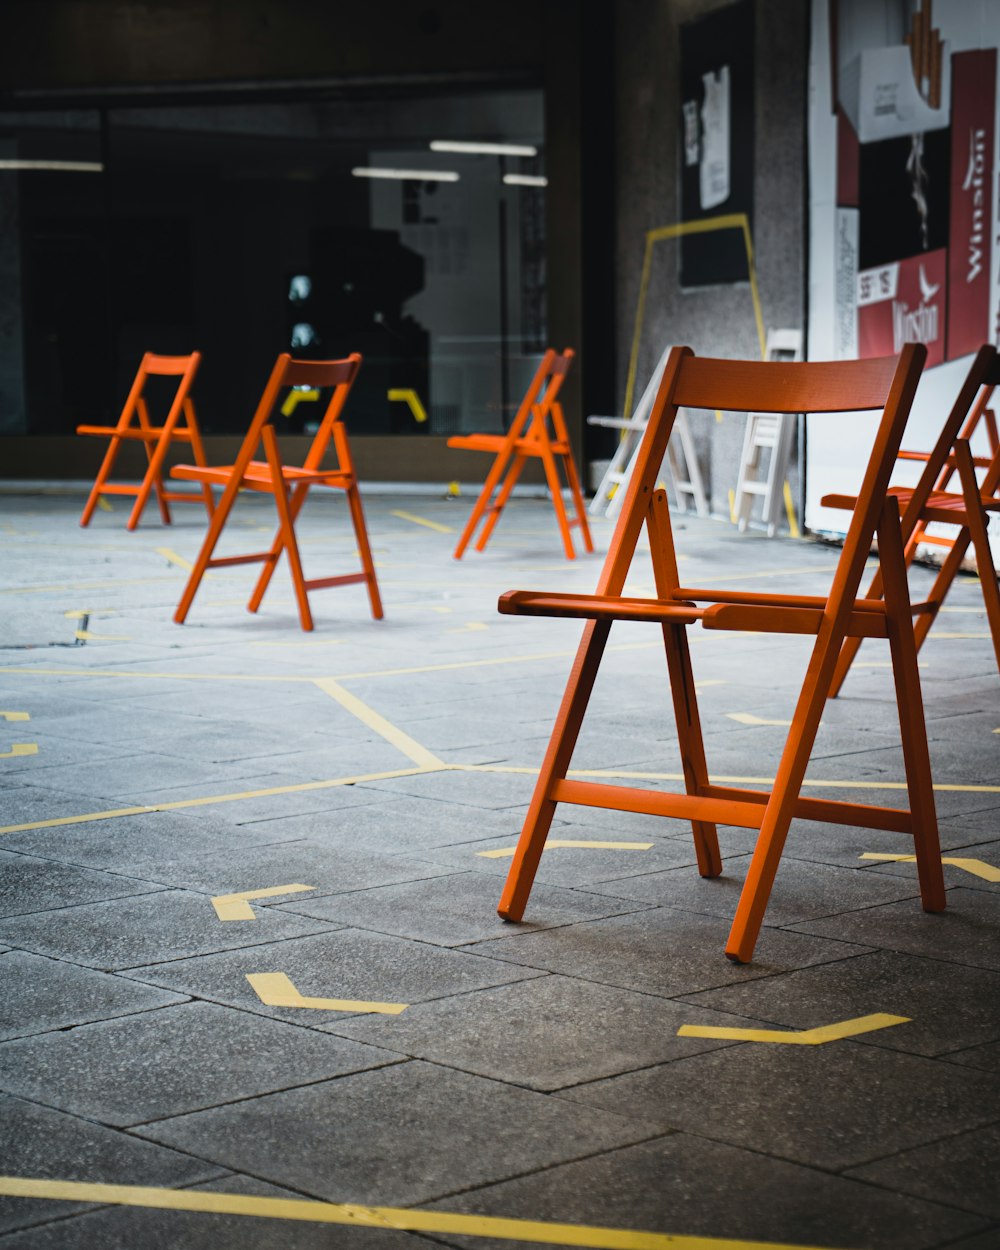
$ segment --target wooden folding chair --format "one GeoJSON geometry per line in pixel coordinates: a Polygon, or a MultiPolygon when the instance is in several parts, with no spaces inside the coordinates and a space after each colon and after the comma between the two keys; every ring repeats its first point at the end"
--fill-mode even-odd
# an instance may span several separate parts
{"type": "Polygon", "coordinates": [[[331,586],[366,583],[373,617],[381,620],[383,613],[358,486],[345,427],[341,419],[344,405],[361,363],[361,356],[355,352],[345,359],[334,361],[299,361],[283,353],[277,360],[235,463],[224,467],[175,466],[172,476],[219,485],[224,489],[173,620],[183,624],[206,569],[255,562],[265,565],[248,603],[248,610],[256,613],[282,553],[287,552],[302,628],[308,631],[314,627],[307,592],[331,586]],[[363,569],[360,573],[308,580],[304,578],[294,525],[312,485],[345,491],[363,569]],[[283,464],[274,427],[269,424],[283,392],[292,387],[333,388],[328,406],[301,468],[283,464]],[[274,541],[267,551],[235,556],[212,556],[241,488],[273,494],[280,523],[274,541]],[[332,438],[338,464],[334,469],[320,467],[332,438]],[[265,460],[252,459],[262,443],[265,460]]]}
{"type": "MultiPolygon", "coordinates": [[[[1000,669],[1000,591],[988,535],[988,512],[1000,512],[1000,445],[995,414],[988,406],[1000,381],[1000,355],[988,344],[977,353],[932,452],[900,451],[898,461],[921,461],[926,464],[915,487],[889,487],[903,512],[901,524],[907,568],[912,563],[921,544],[939,545],[948,552],[927,598],[929,607],[918,616],[914,628],[917,651],[922,645],[972,544],[997,661],[1000,669]],[[969,442],[981,423],[986,428],[990,449],[989,456],[973,456],[969,442]],[[958,527],[952,534],[929,533],[927,527],[935,523],[958,527]],[[960,491],[948,490],[957,474],[960,491]],[[981,484],[977,479],[976,468],[985,472],[981,484]]],[[[829,696],[837,697],[861,644],[861,638],[850,637],[845,640],[829,696]]],[[[821,500],[824,506],[847,509],[855,508],[854,496],[828,495],[821,500]]],[[[866,596],[879,599],[883,592],[882,572],[877,570],[866,596]]]]}
{"type": "Polygon", "coordinates": [[[721,872],[716,822],[760,831],[725,952],[740,963],[751,958],[792,817],[909,833],[914,841],[923,907],[940,912],[946,902],[897,501],[885,492],[927,349],[911,343],[898,358],[826,363],[768,363],[696,358],[686,347],[673,349],[595,595],[511,591],[500,598],[501,613],[567,616],[587,621],[499,907],[501,917],[521,919],[557,803],[572,803],[690,820],[701,876],[714,877],[721,872]],[[790,413],[881,409],[869,465],[828,596],[791,595],[680,586],[665,493],[654,484],[678,407],[790,413]],[[708,773],[685,629],[699,620],[705,628],[813,635],[815,641],[773,787],[763,792],[713,784],[708,773]],[[567,778],[570,761],[613,621],[654,621],[662,628],[686,791],[676,794],[567,778]],[[800,791],[842,642],[848,636],[888,638],[894,668],[909,809],[892,809],[802,796],[800,791]],[[647,525],[657,593],[655,599],[621,597],[643,522],[647,525]],[[884,601],[855,599],[875,532],[887,588],[884,601]]]}
{"type": "Polygon", "coordinates": [[[109,438],[109,445],[80,519],[80,525],[86,528],[102,494],[135,496],[136,500],[126,524],[128,530],[135,530],[151,492],[155,492],[162,520],[166,524],[172,523],[168,502],[203,502],[211,518],[214,497],[206,484],[198,494],[167,491],[162,483],[166,455],[173,440],[190,443],[197,465],[204,466],[206,462],[190,390],[201,359],[199,352],[186,356],[170,357],[145,353],[116,426],[79,425],[76,433],[109,438]],[[108,483],[108,479],[123,442],[137,440],[143,443],[147,459],[147,469],[141,484],[108,483]],[[144,389],[150,376],[178,378],[177,388],[163,425],[153,425],[144,389]]]}
{"type": "Polygon", "coordinates": [[[558,396],[574,355],[570,348],[561,353],[547,349],[506,435],[480,433],[449,437],[448,447],[492,452],[495,457],[482,490],[454,552],[454,558],[460,559],[485,513],[487,518],[474,549],[483,551],[528,458],[541,459],[561,534],[567,559],[576,558],[570,528],[579,526],[585,551],[592,552],[593,546],[563,411],[558,396]],[[568,519],[562,496],[562,488],[557,467],[561,463],[574,503],[575,519],[568,519]]]}

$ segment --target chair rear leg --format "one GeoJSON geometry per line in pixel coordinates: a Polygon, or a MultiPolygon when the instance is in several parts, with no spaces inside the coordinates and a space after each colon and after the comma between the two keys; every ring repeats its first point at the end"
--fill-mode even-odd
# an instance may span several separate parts
{"type": "Polygon", "coordinates": [[[562,496],[562,488],[554,456],[547,446],[542,448],[541,455],[546,478],[551,493],[554,508],[567,559],[575,559],[575,551],[568,519],[562,496]]]}
{"type": "Polygon", "coordinates": [[[511,454],[505,449],[497,454],[488,474],[482,490],[475,504],[453,554],[455,559],[461,559],[492,497],[494,490],[500,481],[511,454]]]}
{"type": "Polygon", "coordinates": [[[588,522],[586,508],[578,475],[571,451],[564,457],[565,472],[573,500],[584,549],[588,553],[592,553],[594,549],[588,522]]]}
{"type": "MultiPolygon", "coordinates": [[[[190,434],[192,450],[196,464],[201,467],[207,467],[205,452],[192,401],[189,396],[184,402],[184,409],[190,434]]],[[[212,517],[214,510],[214,497],[210,486],[206,481],[201,488],[208,516],[212,517]]]]}
{"type": "Polygon", "coordinates": [[[525,457],[519,455],[515,455],[495,500],[488,509],[485,522],[475,545],[477,551],[484,550],[490,537],[498,522],[501,514],[507,503],[526,462],[525,457]]]}
{"type": "Polygon", "coordinates": [[[211,559],[220,536],[238,494],[241,478],[233,474],[224,489],[220,500],[212,516],[200,551],[193,566],[180,601],[173,617],[175,623],[183,624],[211,559]]]}
{"type": "Polygon", "coordinates": [[[346,492],[357,544],[365,576],[372,616],[377,620],[382,619],[384,614],[367,529],[360,493],[356,483],[352,483],[346,492]]]}
{"type": "Polygon", "coordinates": [[[937,913],[945,909],[945,893],[931,767],[917,663],[917,654],[897,503],[891,498],[886,500],[879,528],[880,563],[884,570],[886,613],[914,844],[923,909],[937,913]]]}
{"type": "Polygon", "coordinates": [[[147,460],[147,470],[137,493],[136,499],[126,524],[126,529],[132,531],[136,528],[151,492],[155,490],[158,507],[163,524],[171,525],[171,516],[168,502],[165,498],[161,473],[161,468],[170,439],[170,432],[165,428],[158,439],[153,439],[153,433],[145,401],[140,396],[135,405],[140,427],[148,435],[143,444],[147,460]]]}
{"type": "Polygon", "coordinates": [[[89,523],[100,498],[103,486],[109,477],[122,442],[120,438],[112,436],[79,522],[80,527],[86,527],[89,523]]]}
{"type": "Polygon", "coordinates": [[[986,517],[982,507],[971,449],[967,440],[959,439],[955,445],[955,454],[965,498],[969,532],[976,557],[978,573],[998,667],[1000,670],[1000,592],[989,539],[986,517]]]}
{"type": "Polygon", "coordinates": [[[589,621],[586,625],[567,685],[498,908],[500,916],[513,922],[522,919],[557,803],[551,796],[554,783],[565,779],[611,628],[610,621],[589,621]]]}
{"type": "Polygon", "coordinates": [[[300,617],[301,626],[304,631],[313,631],[313,623],[301,560],[294,529],[294,517],[289,505],[289,498],[285,488],[281,462],[277,447],[276,435],[272,426],[266,425],[262,431],[262,439],[272,478],[272,490],[279,518],[279,535],[274,542],[277,548],[280,537],[280,546],[287,554],[292,582],[300,617]]]}

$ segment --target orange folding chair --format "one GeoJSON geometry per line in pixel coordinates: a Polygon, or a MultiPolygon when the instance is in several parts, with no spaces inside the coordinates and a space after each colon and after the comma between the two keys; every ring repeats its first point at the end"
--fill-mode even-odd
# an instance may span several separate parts
{"type": "Polygon", "coordinates": [[[206,462],[190,390],[201,359],[199,352],[187,356],[169,357],[145,353],[116,426],[79,425],[76,433],[109,438],[110,443],[80,519],[80,526],[87,527],[101,495],[125,495],[137,497],[125,527],[130,531],[136,528],[151,492],[155,492],[163,522],[171,524],[168,502],[204,502],[210,518],[213,511],[212,492],[206,484],[199,494],[166,491],[163,482],[164,462],[172,441],[189,442],[198,465],[204,466],[206,462]],[[137,440],[143,443],[147,459],[147,469],[141,484],[110,484],[108,480],[123,442],[137,440]],[[178,378],[177,389],[163,425],[153,425],[144,391],[150,376],[178,378]]]}
{"type": "Polygon", "coordinates": [[[361,363],[361,356],[355,352],[342,361],[296,361],[287,354],[279,355],[234,465],[219,467],[180,465],[171,470],[174,477],[222,486],[223,491],[173,620],[183,624],[205,572],[210,568],[261,562],[264,566],[248,604],[248,610],[256,613],[283,551],[287,552],[302,628],[308,631],[314,629],[307,592],[325,587],[366,583],[373,617],[381,620],[383,613],[358,485],[341,413],[361,363]],[[294,525],[312,485],[345,491],[363,569],[361,573],[305,580],[294,525]],[[332,390],[329,403],[301,468],[283,464],[273,424],[269,424],[282,394],[293,386],[332,390]],[[212,556],[241,488],[273,494],[280,524],[273,542],[267,551],[235,556],[212,556]],[[337,461],[336,468],[320,467],[332,438],[337,461]],[[264,460],[252,459],[262,443],[264,460]]]}
{"type": "MultiPolygon", "coordinates": [[[[972,544],[997,661],[1000,669],[1000,592],[988,536],[988,512],[1000,512],[1000,445],[995,414],[988,406],[1000,379],[1000,357],[992,346],[986,345],[977,353],[932,452],[900,451],[898,461],[925,461],[925,467],[914,487],[889,487],[902,509],[902,531],[908,568],[922,543],[946,548],[947,554],[928,596],[929,607],[915,621],[915,642],[919,651],[972,544]],[[986,428],[990,449],[989,456],[973,456],[969,442],[980,423],[986,428]],[[950,534],[928,533],[928,526],[936,523],[959,527],[950,534]],[[957,473],[959,492],[948,489],[957,473]],[[985,471],[981,485],[977,479],[976,468],[985,471]]],[[[831,688],[831,697],[837,697],[861,644],[861,638],[846,638],[831,688]]],[[[830,495],[823,498],[823,506],[854,509],[854,496],[830,495]]],[[[877,598],[883,594],[881,570],[875,573],[866,597],[877,598]]]]}
{"type": "Polygon", "coordinates": [[[502,613],[583,618],[587,621],[499,907],[502,918],[521,919],[557,804],[569,803],[690,820],[701,876],[714,877],[721,873],[716,823],[758,829],[757,841],[726,948],[728,957],[745,963],[752,955],[792,817],[907,833],[913,837],[923,906],[928,911],[942,911],[945,900],[935,809],[897,500],[885,492],[927,350],[912,343],[896,358],[826,363],[779,363],[700,359],[685,348],[672,349],[595,595],[512,591],[499,599],[502,613]],[[778,594],[680,586],[666,495],[655,482],[679,407],[779,413],[880,410],[870,461],[830,590],[826,596],[778,594]],[[813,635],[815,640],[773,787],[765,792],[713,784],[708,773],[686,630],[697,622],[708,629],[813,635]],[[650,621],[662,627],[686,792],[671,793],[568,778],[569,765],[613,621],[650,621]],[[888,638],[894,671],[909,803],[905,810],[801,796],[801,788],[842,642],[849,636],[888,638]],[[657,597],[625,598],[622,591],[644,521],[650,542],[657,597]],[[886,597],[875,601],[856,598],[874,534],[878,534],[886,597]]]}
{"type": "Polygon", "coordinates": [[[485,513],[487,518],[474,549],[483,551],[527,460],[531,457],[541,459],[561,534],[567,559],[576,558],[570,527],[579,526],[585,551],[592,552],[593,546],[563,411],[558,396],[574,356],[571,348],[559,353],[550,348],[545,353],[506,435],[481,433],[449,437],[448,447],[491,452],[496,457],[454,552],[454,558],[460,559],[485,513]],[[567,516],[557,464],[562,466],[575,508],[575,520],[567,516]]]}

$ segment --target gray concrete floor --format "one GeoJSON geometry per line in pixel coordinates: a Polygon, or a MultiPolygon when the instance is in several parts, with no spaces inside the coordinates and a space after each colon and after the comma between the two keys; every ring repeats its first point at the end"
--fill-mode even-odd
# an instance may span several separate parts
{"type": "MultiPolygon", "coordinates": [[[[380,1250],[511,1245],[509,1238],[627,1248],[787,1245],[869,1250],[1000,1246],[1000,880],[1000,705],[997,676],[976,579],[962,578],[920,657],[944,854],[993,866],[992,880],[949,863],[947,913],[921,912],[913,863],[861,858],[909,852],[906,837],[800,822],[793,826],[754,963],[736,967],[722,953],[753,835],[722,828],[723,877],[698,878],[689,832],[678,822],[561,806],[552,838],[600,845],[549,849],[523,925],[505,925],[494,913],[504,872],[522,820],[580,630],[575,622],[498,617],[495,598],[511,586],[592,590],[601,557],[565,562],[547,503],[515,499],[486,554],[449,554],[473,500],[369,495],[367,507],[387,618],[372,622],[361,586],[315,593],[316,632],[301,633],[284,571],[255,618],[244,607],[254,570],[239,566],[208,577],[183,628],[170,620],[205,527],[200,508],[177,507],[171,529],[154,518],[129,535],[121,499],[79,530],[82,491],[20,492],[11,484],[0,491],[0,761],[5,795],[0,816],[0,1176],[44,1180],[36,1197],[0,1197],[2,1247],[361,1247],[380,1250]],[[799,1031],[879,1012],[909,1021],[818,1047],[684,1037],[683,1024],[799,1031]],[[212,898],[263,889],[244,920],[220,920],[212,898]],[[292,988],[307,1001],[267,1005],[247,978],[267,975],[292,988]],[[152,1187],[119,1206],[68,1182],[152,1187]],[[400,1215],[368,1208],[415,1208],[427,1216],[420,1231],[400,1215]],[[609,1236],[607,1228],[661,1234],[660,1240],[609,1236]],[[406,1004],[394,1015],[364,1009],[372,1003],[406,1004]],[[172,1190],[182,1209],[158,1209],[172,1190]]],[[[807,652],[806,640],[693,631],[690,637],[713,776],[762,779],[772,776],[807,652]]],[[[617,625],[573,766],[675,787],[679,765],[656,630],[617,625]]],[[[809,774],[810,794],[903,805],[902,768],[885,644],[867,643],[842,695],[826,711],[809,774]]],[[[821,590],[838,556],[829,546],[738,535],[724,523],[682,520],[676,536],[688,582],[821,590]]],[[[313,499],[299,522],[308,576],[351,571],[355,558],[341,498],[313,499]]],[[[225,537],[229,552],[264,543],[274,527],[270,500],[246,497],[225,537]]],[[[638,565],[632,587],[649,591],[649,568],[638,565]]]]}

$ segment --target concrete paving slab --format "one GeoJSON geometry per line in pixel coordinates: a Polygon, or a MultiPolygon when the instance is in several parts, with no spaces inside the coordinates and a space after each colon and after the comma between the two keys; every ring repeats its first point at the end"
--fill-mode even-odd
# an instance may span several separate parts
{"type": "MultiPolygon", "coordinates": [[[[0,1118],[4,1124],[3,1171],[7,1175],[88,1182],[127,1181],[134,1184],[169,1187],[179,1187],[213,1179],[225,1170],[205,1161],[31,1102],[0,1095],[0,1118]]],[[[0,1208],[0,1233],[51,1221],[88,1208],[89,1204],[43,1199],[4,1198],[0,1208]]]]}
{"type": "Polygon", "coordinates": [[[649,1132],[621,1116],[574,1108],[540,1094],[420,1062],[414,1061],[157,1123],[141,1129],[139,1135],[325,1200],[387,1205],[410,1205],[637,1140],[649,1132]],[[367,1128],[362,1141],[352,1127],[363,1122],[367,1128]]]}
{"type": "Polygon", "coordinates": [[[857,912],[796,925],[795,930],[849,941],[866,942],[889,949],[955,963],[1000,971],[1000,929],[997,925],[998,899],[984,892],[961,887],[948,890],[946,910],[939,914],[928,914],[909,902],[888,904],[857,912]]]}
{"type": "Polygon", "coordinates": [[[0,921],[0,934],[18,948],[107,971],[112,971],[201,954],[329,930],[333,926],[322,921],[283,914],[274,909],[262,909],[253,927],[220,923],[207,896],[172,889],[140,897],[59,910],[57,925],[46,913],[0,921]]]}
{"type": "Polygon", "coordinates": [[[976,1068],[995,1073],[1000,1073],[1000,1041],[941,1056],[948,1061],[971,1068],[976,1068]]]}
{"type": "Polygon", "coordinates": [[[65,962],[5,948],[0,954],[0,1040],[70,1028],[80,1024],[141,1012],[185,1001],[184,996],[140,985],[120,977],[108,975],[65,962]]]}
{"type": "MultiPolygon", "coordinates": [[[[874,874],[849,868],[802,862],[786,854],[781,862],[766,913],[766,924],[776,927],[820,916],[835,914],[920,895],[916,882],[900,877],[886,890],[886,880],[874,880],[874,874]]],[[[724,859],[722,876],[710,879],[699,877],[696,867],[684,866],[642,876],[633,876],[592,886],[593,891],[733,919],[751,856],[729,856],[724,859]]]]}
{"type": "Polygon", "coordinates": [[[841,1019],[881,1012],[909,1017],[910,1023],[865,1034],[857,1042],[925,1056],[953,1058],[951,1052],[962,1053],[994,1043],[1000,1047],[1000,974],[948,964],[946,977],[942,978],[942,965],[916,956],[879,951],[815,967],[790,971],[761,983],[737,985],[686,997],[689,1002],[719,1010],[750,1014],[791,1029],[810,1029],[841,1019]]]}
{"type": "MultiPolygon", "coordinates": [[[[677,1133],[466,1193],[433,1204],[436,1208],[559,1222],[572,1221],[676,1236],[720,1239],[725,1245],[743,1241],[818,1246],[863,1247],[867,1250],[932,1250],[946,1237],[969,1231],[981,1219],[950,1207],[888,1193],[877,1188],[686,1133],[677,1133]]],[[[443,1240],[464,1250],[503,1250],[509,1244],[492,1238],[450,1237],[443,1240]]]]}
{"type": "Polygon", "coordinates": [[[94,871],[23,854],[0,851],[0,918],[156,892],[160,887],[133,877],[94,871]]]}
{"type": "Polygon", "coordinates": [[[175,1116],[394,1062],[399,1057],[389,1052],[208,1003],[191,1002],[33,1038],[0,1044],[0,1086],[5,1092],[112,1126],[124,1127],[175,1116]]]}
{"type": "MultiPolygon", "coordinates": [[[[312,901],[301,898],[273,910],[291,910],[320,920],[393,934],[448,947],[509,936],[512,928],[495,913],[500,893],[496,879],[472,871],[436,877],[423,882],[383,887],[312,901]]],[[[533,915],[516,927],[520,934],[644,908],[642,905],[542,884],[533,893],[533,915]]]]}
{"type": "Polygon", "coordinates": [[[337,1010],[278,1007],[264,1004],[246,979],[249,974],[281,972],[290,979],[299,992],[307,997],[411,1004],[465,994],[483,988],[543,975],[539,972],[489,958],[359,930],[343,929],[311,937],[290,939],[214,955],[179,960],[132,970],[128,976],[146,984],[156,985],[310,1028],[337,1028],[349,1013],[337,1010]]]}
{"type": "Polygon", "coordinates": [[[338,1029],[341,1034],[385,1046],[391,1043],[408,1054],[475,1074],[548,1093],[732,1043],[713,1039],[679,1038],[676,1032],[683,1022],[713,1026],[756,1027],[752,1021],[717,1013],[690,1015],[701,1010],[643,994],[553,974],[539,979],[473,993],[460,1000],[447,1000],[416,1007],[397,1020],[398,1027],[390,1032],[385,1019],[369,1017],[345,1021],[338,1029]],[[613,1035],[606,1026],[614,1021],[613,1035]]]}
{"type": "Polygon", "coordinates": [[[1000,1119],[1000,1078],[977,1074],[975,1081],[948,1063],[845,1041],[813,1047],[744,1043],[567,1091],[564,1096],[588,1106],[602,1106],[624,1115],[643,1116],[662,1128],[677,1128],[759,1152],[828,1170],[844,1170],[1000,1119]]]}
{"type": "Polygon", "coordinates": [[[695,913],[673,908],[655,908],[637,913],[614,915],[530,934],[492,941],[470,948],[492,956],[589,981],[669,997],[693,992],[698,988],[744,983],[793,969],[851,957],[865,948],[837,942],[798,942],[799,935],[764,927],[752,964],[739,965],[724,958],[723,949],[730,925],[695,913]]]}
{"type": "Polygon", "coordinates": [[[1000,1142],[1000,1124],[963,1133],[852,1170],[847,1174],[863,1181],[934,1201],[944,1202],[1000,1222],[1000,1191],[996,1183],[996,1160],[1000,1142]]]}

